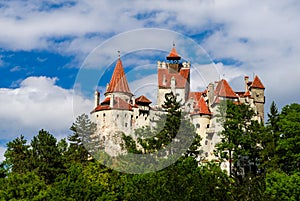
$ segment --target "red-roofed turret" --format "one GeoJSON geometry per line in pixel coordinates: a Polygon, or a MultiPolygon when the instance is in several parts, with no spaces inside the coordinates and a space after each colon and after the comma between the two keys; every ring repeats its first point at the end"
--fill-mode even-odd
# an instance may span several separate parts
{"type": "Polygon", "coordinates": [[[180,60],[181,58],[178,54],[175,47],[175,45],[174,43],[172,49],[169,54],[166,58],[168,59],[166,60],[180,60]]]}
{"type": "Polygon", "coordinates": [[[120,58],[118,58],[113,74],[109,83],[105,94],[109,93],[118,92],[129,94],[132,94],[129,88],[128,81],[127,81],[122,62],[120,58]]]}

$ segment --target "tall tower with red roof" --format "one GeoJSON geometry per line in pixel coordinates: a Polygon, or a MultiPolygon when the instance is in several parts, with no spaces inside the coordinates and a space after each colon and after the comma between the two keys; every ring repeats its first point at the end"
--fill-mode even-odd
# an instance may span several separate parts
{"type": "Polygon", "coordinates": [[[158,88],[157,101],[157,105],[160,106],[164,103],[164,98],[166,93],[172,92],[176,95],[177,99],[184,103],[187,101],[189,95],[190,87],[190,62],[181,62],[181,58],[177,52],[174,43],[173,47],[169,54],[166,58],[166,61],[158,61],[157,65],[158,71],[158,88]]]}
{"type": "Polygon", "coordinates": [[[265,97],[264,92],[265,88],[260,79],[257,75],[256,75],[251,83],[250,81],[249,83],[247,75],[245,78],[246,91],[249,91],[254,100],[254,103],[256,108],[257,116],[262,120],[260,121],[264,121],[264,111],[265,97]]]}
{"type": "Polygon", "coordinates": [[[132,133],[134,129],[149,124],[150,106],[151,102],[148,98],[143,95],[137,98],[132,94],[127,80],[122,62],[119,55],[110,81],[107,85],[106,91],[104,94],[104,100],[100,103],[100,95],[98,91],[95,92],[95,106],[91,113],[93,121],[97,123],[97,135],[101,144],[105,145],[105,151],[110,155],[114,156],[123,152],[121,145],[122,141],[122,134],[127,134],[132,133]]]}

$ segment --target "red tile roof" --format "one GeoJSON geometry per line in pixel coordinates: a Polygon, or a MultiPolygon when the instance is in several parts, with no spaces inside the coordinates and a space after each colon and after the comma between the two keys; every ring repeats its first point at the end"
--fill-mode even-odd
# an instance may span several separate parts
{"type": "Polygon", "coordinates": [[[173,47],[171,51],[168,56],[169,57],[180,57],[177,52],[174,46],[173,47]]]}
{"type": "Polygon", "coordinates": [[[123,66],[121,61],[120,58],[119,58],[117,62],[112,76],[110,82],[106,91],[106,93],[117,92],[131,93],[125,74],[123,66]]]}
{"type": "Polygon", "coordinates": [[[198,102],[199,113],[202,114],[211,114],[211,112],[210,112],[205,100],[204,99],[202,96],[198,102]]]}
{"type": "Polygon", "coordinates": [[[168,69],[164,69],[160,68],[158,70],[158,84],[160,88],[170,88],[171,86],[171,79],[174,75],[175,80],[175,84],[177,88],[185,88],[188,81],[189,81],[190,69],[180,69],[179,73],[170,73],[168,69]],[[164,85],[164,78],[166,79],[164,85]]]}
{"type": "Polygon", "coordinates": [[[148,98],[143,95],[141,95],[141,96],[135,99],[136,103],[144,103],[151,104],[152,103],[148,98]]]}
{"type": "Polygon", "coordinates": [[[189,99],[192,98],[196,101],[199,101],[202,95],[202,92],[190,92],[189,95],[189,99]]]}
{"type": "Polygon", "coordinates": [[[250,97],[251,96],[250,91],[246,91],[244,94],[244,97],[250,97]]]}
{"type": "Polygon", "coordinates": [[[217,86],[215,90],[215,95],[219,97],[234,98],[238,98],[236,94],[232,89],[226,80],[222,79],[223,80],[219,81],[217,86]]]}
{"type": "Polygon", "coordinates": [[[255,76],[255,77],[251,85],[252,88],[256,88],[265,89],[265,88],[258,76],[255,76]]]}
{"type": "Polygon", "coordinates": [[[106,97],[102,102],[101,105],[108,104],[110,103],[110,97],[106,97]]]}
{"type": "Polygon", "coordinates": [[[114,100],[113,109],[129,110],[133,110],[131,104],[128,103],[122,99],[118,97],[115,97],[114,100]]]}
{"type": "Polygon", "coordinates": [[[113,106],[111,109],[110,104],[110,97],[106,97],[101,104],[96,107],[92,112],[92,113],[95,112],[105,110],[115,109],[128,110],[132,110],[132,105],[128,103],[122,99],[118,97],[115,97],[114,99],[113,106]]]}
{"type": "Polygon", "coordinates": [[[104,110],[110,110],[111,108],[110,109],[109,105],[98,105],[91,113],[104,110]]]}
{"type": "Polygon", "coordinates": [[[192,114],[200,114],[211,115],[211,113],[206,102],[202,96],[201,96],[199,100],[197,101],[195,106],[194,111],[192,114]]]}

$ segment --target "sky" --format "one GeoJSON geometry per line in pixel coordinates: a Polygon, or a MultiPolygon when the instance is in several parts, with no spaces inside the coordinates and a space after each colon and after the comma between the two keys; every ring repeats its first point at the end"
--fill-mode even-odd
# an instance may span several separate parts
{"type": "MultiPolygon", "coordinates": [[[[179,55],[186,55],[186,60],[191,59],[183,47],[183,42],[190,39],[200,47],[212,63],[202,63],[198,70],[202,75],[207,76],[207,69],[215,69],[220,77],[228,80],[234,90],[244,90],[243,79],[246,74],[253,80],[253,75],[258,75],[265,86],[266,105],[265,112],[274,100],[279,108],[295,102],[299,104],[300,87],[298,83],[300,54],[300,11],[300,0],[187,0],[183,1],[175,0],[149,1],[143,0],[122,1],[100,0],[8,0],[0,2],[0,159],[2,161],[6,143],[23,134],[28,141],[42,129],[47,130],[59,139],[63,138],[71,134],[69,129],[74,119],[74,98],[78,112],[92,110],[94,102],[91,96],[96,88],[91,88],[89,93],[74,93],[78,83],[78,75],[89,66],[87,61],[98,61],[92,65],[96,73],[90,76],[99,79],[98,89],[102,95],[108,82],[120,49],[123,63],[132,90],[138,94],[147,91],[148,96],[154,93],[156,61],[163,60],[175,42],[179,55]],[[149,35],[150,31],[140,32],[138,31],[151,29],[172,31],[177,36],[181,34],[181,38],[171,36],[149,35]],[[141,44],[148,44],[147,48],[130,51],[122,45],[141,44]],[[127,38],[129,33],[138,33],[135,37],[127,38]],[[105,45],[110,47],[109,51],[104,53],[104,49],[105,45]],[[118,42],[119,36],[127,36],[118,42]],[[138,86],[144,82],[142,91],[138,86]],[[109,57],[104,54],[109,52],[109,57]],[[94,55],[97,59],[93,60],[94,55]]],[[[207,82],[199,83],[198,76],[191,78],[192,89],[204,88],[207,82]]]]}

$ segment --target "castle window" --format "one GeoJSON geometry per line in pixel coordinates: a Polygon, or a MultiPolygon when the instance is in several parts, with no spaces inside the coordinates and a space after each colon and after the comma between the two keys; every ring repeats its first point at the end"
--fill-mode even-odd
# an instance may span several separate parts
{"type": "Polygon", "coordinates": [[[209,126],[211,125],[207,124],[207,128],[211,127],[209,126]]]}
{"type": "Polygon", "coordinates": [[[200,124],[198,122],[196,125],[197,130],[198,129],[200,128],[200,124]]]}
{"type": "Polygon", "coordinates": [[[205,145],[208,145],[208,140],[206,140],[205,143],[205,145]]]}
{"type": "Polygon", "coordinates": [[[117,116],[118,119],[119,115],[119,113],[117,116]]]}
{"type": "Polygon", "coordinates": [[[105,117],[105,113],[103,113],[103,117],[105,117]]]}
{"type": "Polygon", "coordinates": [[[138,119],[138,116],[136,116],[136,119],[138,119]]]}
{"type": "Polygon", "coordinates": [[[127,125],[129,124],[125,123],[125,127],[127,127],[127,125]]]}
{"type": "Polygon", "coordinates": [[[125,117],[127,117],[127,114],[125,114],[125,117]]]}
{"type": "Polygon", "coordinates": [[[208,152],[207,153],[206,151],[205,156],[208,157],[208,152]]]}
{"type": "Polygon", "coordinates": [[[99,116],[97,113],[96,117],[98,118],[99,116]]]}
{"type": "Polygon", "coordinates": [[[176,93],[176,96],[180,96],[180,94],[178,93],[176,93]]]}

